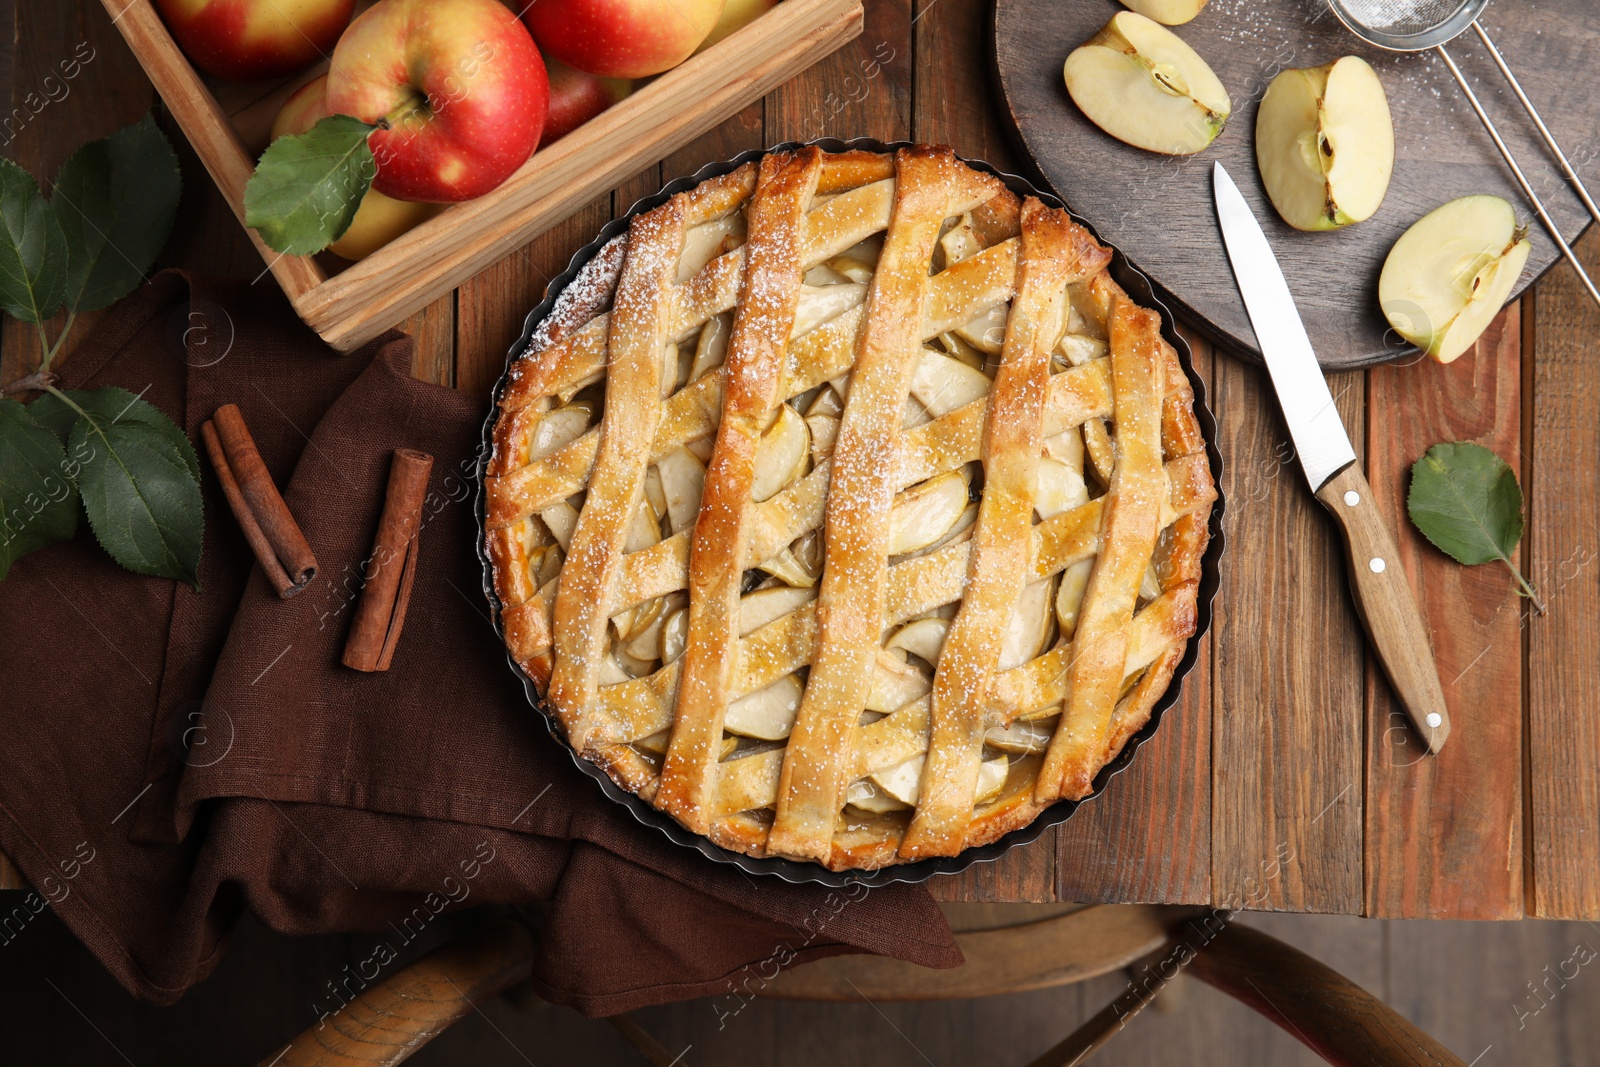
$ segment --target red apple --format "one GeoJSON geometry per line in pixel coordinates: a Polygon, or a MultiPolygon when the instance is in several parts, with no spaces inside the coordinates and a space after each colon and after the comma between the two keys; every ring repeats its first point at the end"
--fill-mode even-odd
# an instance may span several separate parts
{"type": "Polygon", "coordinates": [[[497,187],[530,157],[544,129],[549,91],[543,60],[530,35],[513,13],[494,0],[381,0],[351,23],[332,55],[326,93],[328,112],[349,115],[380,126],[368,139],[378,163],[374,189],[401,200],[455,202],[475,198],[497,187]]]}
{"type": "MultiPolygon", "coordinates": [[[[442,205],[398,200],[388,197],[374,189],[367,189],[352,222],[343,234],[329,246],[329,251],[348,260],[359,260],[415,226],[439,213],[442,205]]],[[[327,115],[325,90],[327,78],[326,74],[304,85],[286,100],[273,123],[270,138],[303,133],[327,115]]]]}
{"type": "Polygon", "coordinates": [[[569,67],[553,59],[546,59],[550,90],[550,101],[541,146],[550,144],[602,112],[631,93],[634,86],[630,80],[598,77],[569,67]]]}
{"type": "Polygon", "coordinates": [[[536,0],[523,11],[523,17],[542,50],[571,67],[605,78],[640,78],[665,71],[684,61],[717,25],[725,0],[536,0]]]}
{"type": "Polygon", "coordinates": [[[220,78],[239,81],[262,80],[290,75],[329,55],[351,18],[356,0],[155,0],[155,5],[182,50],[199,69],[220,78]]]}

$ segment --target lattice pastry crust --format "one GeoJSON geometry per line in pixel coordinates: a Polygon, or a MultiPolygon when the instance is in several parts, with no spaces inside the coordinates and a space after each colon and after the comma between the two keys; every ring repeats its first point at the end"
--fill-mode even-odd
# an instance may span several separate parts
{"type": "Polygon", "coordinates": [[[1214,488],[1188,382],[1154,312],[1136,306],[1105,272],[1111,254],[1062,212],[1016,195],[940,147],[894,153],[779,152],[699,185],[638,218],[578,276],[504,385],[486,484],[488,541],[507,645],[558,715],[572,746],[653,805],[726,848],[816,861],[833,869],[867,868],[960,852],[1027,824],[1055,800],[1086,796],[1095,776],[1147,719],[1194,634],[1196,594],[1214,488]]]}

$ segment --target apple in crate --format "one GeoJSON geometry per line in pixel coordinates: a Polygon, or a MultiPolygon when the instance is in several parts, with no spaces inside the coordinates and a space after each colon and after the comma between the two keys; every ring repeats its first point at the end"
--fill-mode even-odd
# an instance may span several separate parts
{"type": "Polygon", "coordinates": [[[697,54],[714,45],[751,22],[774,7],[780,0],[726,0],[723,12],[712,30],[696,49],[697,54]]]}
{"type": "MultiPolygon", "coordinates": [[[[392,199],[373,189],[367,189],[349,227],[328,249],[338,256],[352,261],[359,260],[439,212],[441,205],[392,199]]],[[[326,79],[326,74],[302,86],[284,104],[272,126],[271,138],[304,133],[327,114],[325,93],[326,79]]]]}
{"type": "Polygon", "coordinates": [[[254,81],[288,76],[327,56],[352,18],[356,0],[155,0],[155,5],[182,51],[198,68],[216,77],[236,81],[254,81]]]}
{"type": "Polygon", "coordinates": [[[523,17],[541,50],[573,68],[606,78],[640,78],[667,71],[689,57],[718,24],[725,0],[537,0],[525,8],[523,17]]]}
{"type": "Polygon", "coordinates": [[[631,94],[634,85],[630,80],[598,77],[569,67],[552,58],[546,60],[550,98],[544,130],[540,147],[552,143],[631,94]]]}
{"type": "Polygon", "coordinates": [[[332,54],[326,90],[326,110],[377,125],[368,139],[378,167],[372,188],[394,199],[445,203],[471,200],[496,188],[528,159],[539,142],[545,123],[549,91],[544,62],[529,33],[515,15],[495,0],[382,0],[352,22],[332,54]]]}
{"type": "Polygon", "coordinates": [[[1510,203],[1498,196],[1479,194],[1452,200],[1424,216],[1401,236],[1389,253],[1379,278],[1379,304],[1392,328],[1441,364],[1452,362],[1478,339],[1505,303],[1527,263],[1532,246],[1510,203]]]}

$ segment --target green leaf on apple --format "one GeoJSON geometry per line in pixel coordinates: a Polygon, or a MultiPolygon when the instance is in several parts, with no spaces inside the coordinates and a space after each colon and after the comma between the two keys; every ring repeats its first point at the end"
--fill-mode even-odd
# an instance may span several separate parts
{"type": "Polygon", "coordinates": [[[377,127],[346,115],[325,116],[304,134],[278,137],[265,151],[245,189],[246,224],[256,229],[267,245],[280,253],[306,255],[323,250],[347,230],[376,173],[376,163],[366,138],[377,127]]]}
{"type": "Polygon", "coordinates": [[[55,182],[51,203],[66,240],[67,258],[65,301],[69,311],[102,309],[130,292],[141,282],[165,244],[177,213],[181,184],[178,157],[149,114],[142,121],[78,149],[63,166],[55,182]]]}
{"type": "Polygon", "coordinates": [[[44,197],[33,177],[11,160],[0,158],[0,307],[16,318],[38,325],[51,317],[62,304],[66,286],[68,256],[65,237],[55,212],[44,197]]]}

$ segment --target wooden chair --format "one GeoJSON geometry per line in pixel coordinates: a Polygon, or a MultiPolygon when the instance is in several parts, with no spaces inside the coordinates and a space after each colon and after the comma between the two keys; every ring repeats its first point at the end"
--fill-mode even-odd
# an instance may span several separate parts
{"type": "MultiPolygon", "coordinates": [[[[945,909],[967,961],[962,968],[940,971],[870,956],[838,956],[795,967],[766,982],[755,978],[740,995],[835,1001],[964,999],[1067,985],[1122,968],[1131,968],[1128,990],[1029,1067],[1074,1067],[1109,1040],[1180,971],[1195,976],[1255,1009],[1338,1067],[1465,1067],[1464,1062],[1364,989],[1293,947],[1208,909],[1110,905],[1012,905],[946,904],[945,909]]],[[[401,1062],[480,1003],[527,978],[537,946],[528,924],[509,918],[432,952],[357,996],[324,1027],[308,1029],[261,1067],[383,1067],[401,1062]]],[[[638,1022],[626,1015],[608,1019],[653,1065],[671,1067],[672,1058],[638,1022]]]]}

